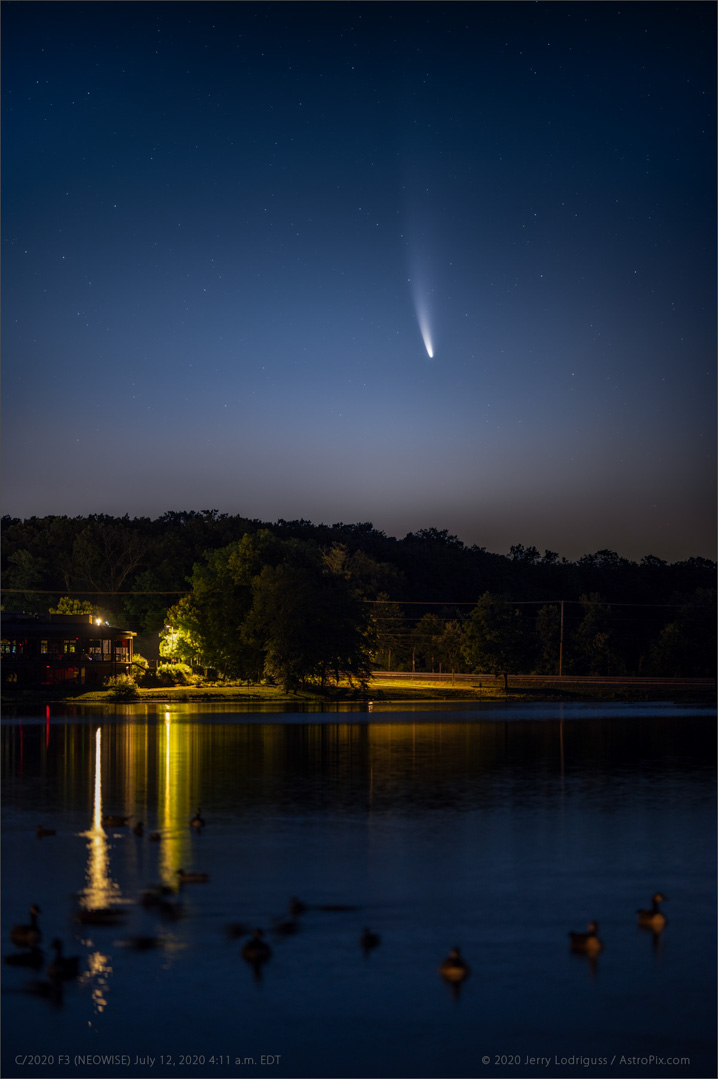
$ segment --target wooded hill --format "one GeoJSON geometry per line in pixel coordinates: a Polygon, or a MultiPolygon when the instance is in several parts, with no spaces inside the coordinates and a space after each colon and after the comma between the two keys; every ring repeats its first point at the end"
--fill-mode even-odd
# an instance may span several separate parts
{"type": "MultiPolygon", "coordinates": [[[[46,611],[66,596],[89,602],[109,620],[143,634],[159,632],[184,592],[245,588],[244,612],[266,564],[272,564],[274,593],[265,582],[265,604],[279,587],[276,567],[295,567],[284,571],[285,588],[299,587],[297,566],[302,566],[303,608],[312,607],[310,564],[346,586],[344,596],[363,605],[373,631],[371,659],[374,666],[471,669],[471,655],[462,636],[481,596],[507,599],[534,643],[522,653],[521,670],[555,670],[559,608],[563,600],[565,663],[577,670],[597,665],[630,673],[713,674],[715,661],[715,563],[700,556],[671,564],[649,553],[637,563],[605,549],[571,561],[556,553],[516,544],[506,556],[465,544],[447,531],[428,528],[396,540],[367,523],[316,525],[304,520],[270,523],[208,511],[167,512],[156,519],[94,515],[82,517],[3,518],[2,580],[4,610],[46,611]],[[244,537],[253,537],[251,558],[243,565],[241,586],[224,571],[244,537]],[[272,548],[268,563],[257,553],[272,548]]],[[[322,620],[315,610],[315,634],[322,620]]],[[[207,608],[206,619],[220,618],[207,608]]]]}

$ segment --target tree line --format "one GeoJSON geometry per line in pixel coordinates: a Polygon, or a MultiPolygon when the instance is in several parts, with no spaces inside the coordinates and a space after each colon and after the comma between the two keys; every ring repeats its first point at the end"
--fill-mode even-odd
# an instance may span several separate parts
{"type": "Polygon", "coordinates": [[[551,551],[515,545],[503,556],[466,544],[445,530],[423,529],[399,539],[387,536],[369,523],[316,525],[304,520],[269,523],[207,510],[166,513],[157,519],[106,516],[3,518],[3,609],[45,611],[61,602],[88,602],[109,620],[144,634],[161,634],[164,655],[228,678],[274,678],[288,687],[347,676],[362,683],[372,668],[458,671],[509,674],[513,672],[605,674],[713,675],[715,660],[715,562],[697,557],[672,564],[649,554],[636,563],[606,549],[570,561],[551,551]]]}

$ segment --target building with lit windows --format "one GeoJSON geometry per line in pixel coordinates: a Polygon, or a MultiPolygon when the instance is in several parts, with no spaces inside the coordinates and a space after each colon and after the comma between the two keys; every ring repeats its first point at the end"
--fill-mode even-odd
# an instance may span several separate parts
{"type": "Polygon", "coordinates": [[[134,632],[114,627],[92,615],[34,614],[3,612],[1,643],[2,665],[2,685],[8,689],[76,685],[102,686],[109,677],[127,673],[132,662],[134,632]]]}

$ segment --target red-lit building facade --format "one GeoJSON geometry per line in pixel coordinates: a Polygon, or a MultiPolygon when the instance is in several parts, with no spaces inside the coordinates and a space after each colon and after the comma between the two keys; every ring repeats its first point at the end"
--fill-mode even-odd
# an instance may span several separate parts
{"type": "Polygon", "coordinates": [[[27,614],[3,612],[1,641],[2,685],[8,689],[76,685],[101,686],[109,677],[127,673],[132,661],[134,632],[109,626],[91,615],[27,614]]]}

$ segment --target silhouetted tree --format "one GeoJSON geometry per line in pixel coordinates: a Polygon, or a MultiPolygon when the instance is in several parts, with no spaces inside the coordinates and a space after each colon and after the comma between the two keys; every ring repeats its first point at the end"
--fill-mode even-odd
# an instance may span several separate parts
{"type": "Polygon", "coordinates": [[[508,690],[508,674],[521,672],[527,660],[529,643],[526,628],[520,612],[505,598],[485,593],[477,603],[465,625],[464,657],[471,668],[476,673],[488,672],[504,678],[504,689],[508,690]]]}

